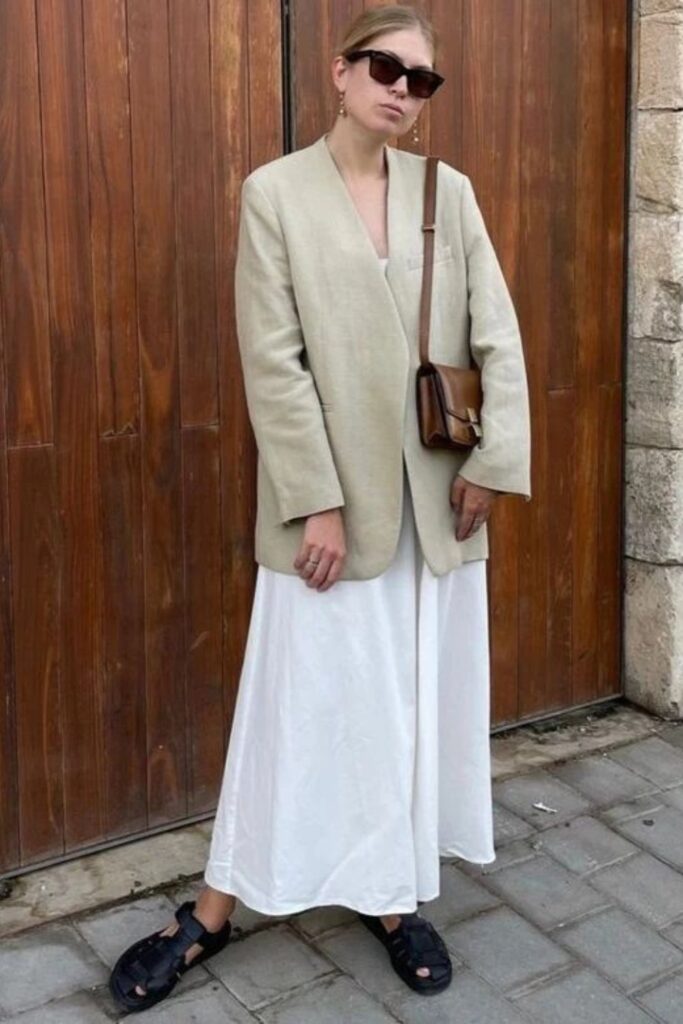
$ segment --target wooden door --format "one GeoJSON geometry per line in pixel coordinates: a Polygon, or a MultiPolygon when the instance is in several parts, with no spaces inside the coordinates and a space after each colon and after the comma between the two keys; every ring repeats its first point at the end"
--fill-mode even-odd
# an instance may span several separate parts
{"type": "MultiPolygon", "coordinates": [[[[413,148],[410,133],[396,142],[403,148],[435,153],[470,176],[515,302],[521,326],[531,394],[533,501],[501,498],[491,516],[489,574],[493,727],[500,727],[621,694],[621,537],[623,421],[622,390],[628,42],[628,0],[429,0],[421,5],[436,25],[442,43],[436,64],[448,80],[418,118],[420,142],[413,148]]],[[[346,23],[365,7],[361,0],[294,0],[292,35],[294,96],[293,149],[307,144],[334,123],[338,100],[330,78],[329,61],[346,23]]]]}
{"type": "Polygon", "coordinates": [[[173,823],[209,815],[216,804],[250,608],[254,571],[255,449],[246,413],[233,322],[233,267],[240,183],[251,167],[282,154],[281,17],[274,0],[20,0],[0,2],[0,294],[2,302],[0,380],[0,656],[4,699],[0,705],[0,869],[6,871],[55,860],[173,823]]]}
{"type": "MultiPolygon", "coordinates": [[[[254,583],[255,449],[246,411],[234,329],[233,274],[240,183],[250,169],[313,140],[333,123],[337,101],[328,74],[333,40],[361,5],[353,0],[65,0],[8,0],[0,5],[0,569],[0,871],[10,874],[211,814],[218,797],[254,583]]],[[[531,386],[534,455],[532,503],[505,498],[494,511],[490,573],[494,726],[524,720],[620,693],[621,399],[627,0],[433,0],[426,5],[444,40],[439,63],[449,80],[422,121],[420,152],[434,151],[471,176],[519,311],[531,386]]]]}

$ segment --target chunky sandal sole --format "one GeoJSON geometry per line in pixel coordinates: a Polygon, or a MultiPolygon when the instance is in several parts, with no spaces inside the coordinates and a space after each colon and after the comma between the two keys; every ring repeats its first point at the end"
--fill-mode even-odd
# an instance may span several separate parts
{"type": "MultiPolygon", "coordinates": [[[[190,936],[191,940],[187,944],[187,950],[198,941],[201,945],[203,938],[207,945],[188,963],[182,962],[165,985],[153,991],[146,991],[145,995],[131,995],[119,987],[118,980],[141,954],[152,947],[160,939],[165,928],[150,934],[134,943],[123,952],[112,969],[108,982],[109,991],[118,1009],[130,1012],[139,1012],[150,1008],[163,1000],[171,993],[182,976],[191,969],[217,953],[227,945],[230,940],[232,926],[229,919],[221,930],[215,933],[204,930],[195,938],[190,936]]],[[[194,911],[195,901],[186,901],[174,914],[179,925],[179,929],[174,935],[163,938],[176,939],[183,933],[183,924],[180,919],[181,912],[194,911]]],[[[136,983],[145,988],[145,981],[135,981],[132,990],[134,992],[136,983]]],[[[192,913],[193,921],[197,920],[192,913]]]]}
{"type": "Polygon", "coordinates": [[[358,916],[362,922],[379,940],[388,951],[392,967],[402,980],[412,989],[422,995],[438,994],[448,987],[452,980],[452,964],[444,942],[431,924],[414,913],[400,916],[410,923],[408,929],[403,923],[389,933],[379,918],[358,912],[358,916]],[[409,934],[414,927],[422,935],[427,934],[431,940],[431,946],[422,950],[413,950],[415,961],[411,966],[398,960],[397,952],[402,947],[410,951],[409,934]],[[435,966],[445,968],[447,973],[442,977],[421,976],[414,973],[422,966],[428,967],[432,973],[435,966]],[[420,953],[427,953],[424,963],[417,962],[420,953]],[[403,929],[403,936],[395,935],[403,929]]]}

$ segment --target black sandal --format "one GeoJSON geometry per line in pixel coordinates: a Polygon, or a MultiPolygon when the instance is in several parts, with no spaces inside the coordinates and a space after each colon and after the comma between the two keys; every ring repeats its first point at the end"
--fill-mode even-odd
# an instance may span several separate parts
{"type": "Polygon", "coordinates": [[[230,919],[218,932],[208,931],[192,912],[196,901],[186,901],[174,912],[180,928],[172,935],[163,936],[160,930],[134,943],[120,956],[109,977],[109,989],[118,1008],[133,1012],[145,1010],[164,999],[172,990],[184,973],[225,947],[230,939],[231,929],[230,919]],[[194,943],[199,943],[203,948],[188,964],[185,960],[185,953],[194,943]],[[134,990],[138,985],[146,990],[142,996],[134,990]]]}
{"type": "Polygon", "coordinates": [[[452,981],[452,964],[446,945],[432,924],[414,912],[400,915],[401,923],[393,931],[387,931],[379,917],[357,913],[360,919],[388,950],[392,966],[396,972],[413,990],[425,995],[442,992],[452,981]],[[415,972],[422,967],[429,967],[430,976],[420,976],[415,972]]]}

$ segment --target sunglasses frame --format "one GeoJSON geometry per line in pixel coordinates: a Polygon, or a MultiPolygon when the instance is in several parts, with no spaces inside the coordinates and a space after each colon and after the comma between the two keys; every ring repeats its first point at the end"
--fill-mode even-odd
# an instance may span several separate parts
{"type": "Polygon", "coordinates": [[[398,73],[392,82],[383,82],[380,84],[392,84],[404,75],[406,75],[408,91],[413,98],[430,99],[446,79],[434,70],[422,68],[408,68],[392,54],[385,51],[373,49],[359,49],[343,55],[347,61],[353,62],[366,56],[370,58],[369,63],[369,72],[373,80],[379,81],[373,71],[373,62],[378,56],[396,65],[398,73]],[[415,82],[417,76],[426,77],[428,81],[436,82],[428,96],[420,96],[413,91],[411,84],[415,82]]]}

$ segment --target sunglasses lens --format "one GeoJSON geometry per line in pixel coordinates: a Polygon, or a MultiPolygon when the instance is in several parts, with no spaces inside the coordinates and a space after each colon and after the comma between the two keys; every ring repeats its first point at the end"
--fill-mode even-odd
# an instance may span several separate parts
{"type": "Polygon", "coordinates": [[[393,84],[400,77],[403,72],[401,64],[389,56],[378,54],[372,57],[370,61],[370,75],[377,81],[383,84],[393,84]]]}
{"type": "Polygon", "coordinates": [[[438,85],[438,79],[427,72],[417,70],[412,72],[408,80],[409,90],[416,98],[427,98],[431,97],[438,85]]]}
{"type": "MultiPolygon", "coordinates": [[[[382,84],[392,84],[407,71],[402,64],[389,55],[378,54],[371,56],[369,69],[371,77],[382,84]]],[[[408,91],[417,98],[430,98],[440,83],[439,77],[429,72],[411,68],[407,73],[408,91]]]]}

